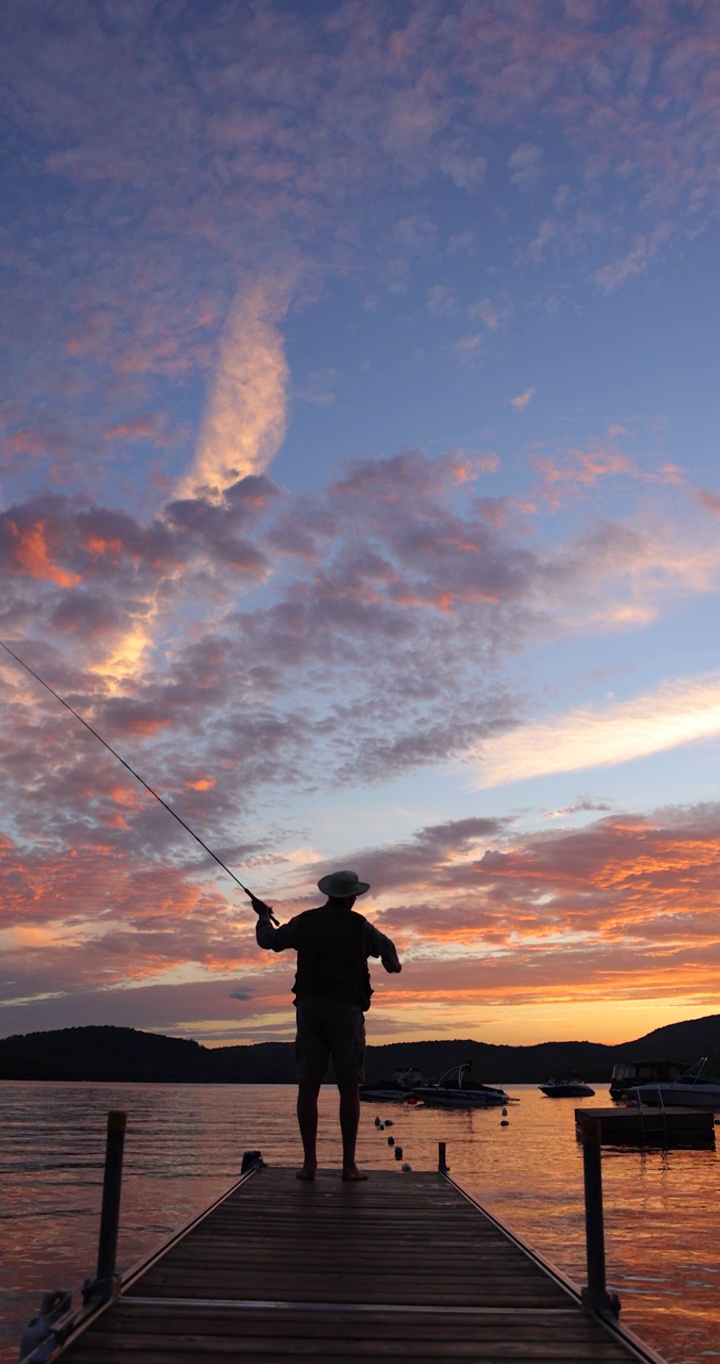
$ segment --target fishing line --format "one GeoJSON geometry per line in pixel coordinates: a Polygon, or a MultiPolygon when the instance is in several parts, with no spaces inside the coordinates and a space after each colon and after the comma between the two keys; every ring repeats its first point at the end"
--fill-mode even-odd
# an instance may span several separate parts
{"type": "MultiPolygon", "coordinates": [[[[221,859],[194,831],[182,818],[150,785],[79,713],[21,658],[0,639],[0,646],[85,727],[168,812],[235,882],[253,902],[261,903],[221,859]]],[[[271,918],[274,923],[279,922],[271,912],[271,918]]]]}

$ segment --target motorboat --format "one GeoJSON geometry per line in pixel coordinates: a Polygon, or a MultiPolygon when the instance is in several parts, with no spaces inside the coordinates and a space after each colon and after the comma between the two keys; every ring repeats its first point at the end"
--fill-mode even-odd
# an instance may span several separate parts
{"type": "Polygon", "coordinates": [[[590,1086],[575,1077],[552,1078],[538,1088],[549,1098],[570,1098],[591,1097],[596,1093],[590,1086]]]}
{"type": "Polygon", "coordinates": [[[389,1078],[383,1078],[360,1086],[360,1098],[372,1101],[386,1101],[403,1102],[412,1097],[415,1086],[425,1084],[425,1079],[423,1071],[411,1066],[397,1068],[389,1078]]]}
{"type": "Polygon", "coordinates": [[[669,1082],[656,1081],[628,1089],[627,1097],[646,1106],[662,1108],[675,1107],[686,1107],[720,1112],[720,1079],[708,1073],[708,1057],[702,1057],[676,1080],[669,1082]]]}
{"type": "Polygon", "coordinates": [[[514,1102],[502,1088],[482,1084],[470,1075],[471,1062],[450,1068],[436,1083],[414,1087],[413,1095],[427,1105],[448,1108],[463,1108],[501,1106],[514,1102]]]}
{"type": "Polygon", "coordinates": [[[691,1065],[691,1061],[677,1062],[658,1060],[637,1060],[616,1063],[613,1068],[609,1092],[612,1099],[617,1101],[626,1098],[630,1090],[638,1087],[657,1083],[668,1084],[676,1081],[687,1072],[691,1065]]]}

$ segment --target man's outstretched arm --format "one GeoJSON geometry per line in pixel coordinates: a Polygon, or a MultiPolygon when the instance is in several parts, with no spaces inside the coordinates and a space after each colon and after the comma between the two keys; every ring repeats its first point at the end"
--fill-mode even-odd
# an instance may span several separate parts
{"type": "Polygon", "coordinates": [[[368,955],[374,957],[380,957],[384,969],[389,973],[400,973],[402,969],[394,942],[372,925],[368,924],[369,934],[369,948],[368,955]]]}

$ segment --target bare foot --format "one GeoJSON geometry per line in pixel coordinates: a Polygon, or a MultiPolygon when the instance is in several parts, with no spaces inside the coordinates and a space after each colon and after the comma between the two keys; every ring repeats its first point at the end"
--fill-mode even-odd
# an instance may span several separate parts
{"type": "Polygon", "coordinates": [[[349,1167],[343,1168],[342,1175],[343,1182],[358,1182],[367,1180],[368,1176],[364,1172],[360,1171],[356,1165],[349,1167]]]}
{"type": "Polygon", "coordinates": [[[304,1182],[311,1182],[314,1180],[316,1172],[316,1167],[305,1165],[296,1173],[296,1178],[304,1182]]]}

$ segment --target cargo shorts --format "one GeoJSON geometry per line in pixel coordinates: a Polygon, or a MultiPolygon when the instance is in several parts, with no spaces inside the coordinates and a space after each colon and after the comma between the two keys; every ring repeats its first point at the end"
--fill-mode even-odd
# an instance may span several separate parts
{"type": "Polygon", "coordinates": [[[352,1086],[361,1084],[364,1079],[365,1027],[363,1011],[358,1005],[321,997],[315,996],[296,1000],[297,1017],[296,1056],[297,1079],[299,1083],[321,1084],[325,1077],[331,1055],[338,1086],[352,1086]]]}

